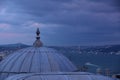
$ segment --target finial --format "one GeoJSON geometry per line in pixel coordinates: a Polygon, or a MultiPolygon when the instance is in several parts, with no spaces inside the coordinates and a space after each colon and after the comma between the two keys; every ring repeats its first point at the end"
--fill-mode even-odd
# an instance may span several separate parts
{"type": "Polygon", "coordinates": [[[39,28],[37,28],[36,34],[39,35],[40,33],[39,28]]]}
{"type": "Polygon", "coordinates": [[[40,33],[39,28],[37,28],[36,35],[36,40],[33,44],[34,47],[42,47],[43,45],[43,44],[40,40],[40,33]]]}
{"type": "Polygon", "coordinates": [[[36,35],[36,39],[40,39],[40,33],[39,28],[37,28],[36,35]]]}

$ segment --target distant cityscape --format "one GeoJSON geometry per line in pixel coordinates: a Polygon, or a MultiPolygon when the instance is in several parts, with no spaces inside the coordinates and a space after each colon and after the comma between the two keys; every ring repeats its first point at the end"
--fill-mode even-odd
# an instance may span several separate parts
{"type": "MultiPolygon", "coordinates": [[[[96,54],[100,55],[98,54],[103,55],[120,55],[120,45],[108,45],[104,46],[70,46],[72,47],[63,46],[57,47],[59,46],[47,46],[53,48],[54,48],[58,50],[64,54],[67,53],[72,53],[76,54],[74,53],[83,54],[89,54],[98,55],[96,54]]],[[[6,56],[16,51],[17,50],[28,47],[30,47],[30,45],[26,45],[21,43],[17,43],[15,44],[1,45],[0,46],[0,56],[4,58],[6,56]]]]}
{"type": "MultiPolygon", "coordinates": [[[[67,53],[72,53],[77,54],[75,53],[82,54],[87,54],[100,55],[98,54],[103,55],[120,55],[120,45],[107,45],[105,46],[70,46],[72,47],[68,46],[70,47],[64,46],[59,46],[61,47],[55,46],[46,46],[49,47],[54,48],[58,50],[64,54],[67,53]]],[[[15,44],[1,45],[0,46],[0,56],[4,57],[3,58],[8,55],[16,51],[17,50],[28,47],[30,47],[30,45],[26,45],[21,43],[17,43],[15,44]]]]}

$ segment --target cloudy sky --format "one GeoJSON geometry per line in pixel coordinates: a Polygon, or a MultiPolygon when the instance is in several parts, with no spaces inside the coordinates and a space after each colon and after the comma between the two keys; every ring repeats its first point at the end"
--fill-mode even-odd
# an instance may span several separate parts
{"type": "Polygon", "coordinates": [[[57,45],[61,46],[68,45],[66,46],[73,45],[96,45],[115,44],[119,44],[120,42],[120,0],[0,0],[0,44],[1,44],[23,43],[32,45],[35,39],[35,32],[37,27],[39,27],[41,32],[41,41],[46,45],[57,45]]]}

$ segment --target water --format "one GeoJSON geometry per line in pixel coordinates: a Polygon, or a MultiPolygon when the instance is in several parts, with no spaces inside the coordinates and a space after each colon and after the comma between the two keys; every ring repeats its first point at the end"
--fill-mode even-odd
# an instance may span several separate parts
{"type": "Polygon", "coordinates": [[[89,69],[86,70],[89,72],[96,73],[96,69],[100,68],[101,69],[103,74],[104,74],[106,69],[109,69],[111,74],[116,74],[120,73],[120,55],[116,55],[116,52],[112,52],[113,53],[115,54],[111,54],[111,52],[106,52],[107,51],[105,51],[101,53],[101,52],[97,50],[91,51],[92,52],[85,50],[87,49],[83,50],[79,50],[78,52],[78,49],[74,48],[55,48],[58,50],[64,55],[70,59],[68,60],[71,60],[79,69],[79,67],[82,68],[80,67],[85,66],[89,69]]]}

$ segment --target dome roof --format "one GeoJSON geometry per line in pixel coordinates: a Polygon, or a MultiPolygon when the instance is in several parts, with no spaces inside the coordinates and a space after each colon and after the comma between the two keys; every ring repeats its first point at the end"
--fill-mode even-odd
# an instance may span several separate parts
{"type": "Polygon", "coordinates": [[[64,56],[58,52],[58,51],[51,48],[42,47],[38,48],[37,48],[32,47],[28,48],[20,50],[9,56],[4,60],[1,62],[0,67],[0,71],[5,72],[68,72],[76,70],[76,67],[64,56]]]}
{"type": "Polygon", "coordinates": [[[5,76],[6,76],[5,73],[8,73],[7,76],[12,73],[14,74],[15,73],[38,73],[45,72],[43,73],[50,72],[68,72],[75,71],[76,69],[76,67],[64,56],[56,50],[51,48],[43,47],[30,47],[28,48],[22,49],[18,51],[17,51],[14,53],[5,58],[0,64],[0,72],[2,72],[2,74],[0,74],[0,78],[5,76]]]}
{"type": "Polygon", "coordinates": [[[114,79],[107,77],[99,75],[90,74],[90,73],[76,72],[72,72],[70,73],[54,73],[50,74],[52,73],[48,74],[50,73],[44,74],[38,74],[40,73],[36,74],[25,74],[15,75],[7,78],[6,80],[114,80],[114,79]]]}

